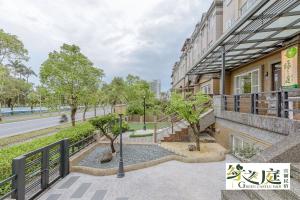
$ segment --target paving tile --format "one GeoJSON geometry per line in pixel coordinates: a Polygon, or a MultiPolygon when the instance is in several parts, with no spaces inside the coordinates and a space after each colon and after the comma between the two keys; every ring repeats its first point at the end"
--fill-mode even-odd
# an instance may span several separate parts
{"type": "Polygon", "coordinates": [[[58,200],[61,195],[62,194],[53,194],[49,195],[49,197],[45,200],[58,200]]]}
{"type": "Polygon", "coordinates": [[[89,188],[90,187],[92,183],[82,183],[72,195],[71,198],[81,198],[89,188]]]}
{"type": "Polygon", "coordinates": [[[59,189],[67,189],[71,187],[69,186],[71,186],[81,177],[79,176],[73,176],[71,177],[58,188],[59,189]]]}
{"type": "Polygon", "coordinates": [[[105,196],[107,192],[107,190],[97,190],[91,199],[92,200],[102,200],[105,196]]]}
{"type": "Polygon", "coordinates": [[[116,200],[128,200],[130,198],[124,197],[119,197],[121,198],[116,198],[116,200]]]}

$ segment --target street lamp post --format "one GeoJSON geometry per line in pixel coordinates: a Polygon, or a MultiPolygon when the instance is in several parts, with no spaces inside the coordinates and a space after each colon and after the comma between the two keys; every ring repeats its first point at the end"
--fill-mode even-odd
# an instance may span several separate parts
{"type": "Polygon", "coordinates": [[[144,121],[143,119],[144,123],[143,129],[146,130],[146,116],[145,115],[146,107],[145,102],[146,104],[146,97],[144,96],[143,98],[144,102],[143,100],[144,108],[144,121]]]}
{"type": "Polygon", "coordinates": [[[120,142],[120,149],[119,153],[120,153],[119,163],[119,167],[118,171],[117,178],[121,178],[125,176],[124,170],[123,159],[123,152],[122,135],[122,131],[123,133],[122,126],[122,117],[126,110],[126,105],[122,104],[118,104],[120,105],[115,105],[114,109],[117,114],[119,115],[119,120],[120,136],[119,134],[120,142]]]}
{"type": "Polygon", "coordinates": [[[120,178],[124,177],[125,176],[124,172],[123,159],[122,142],[122,115],[124,114],[119,114],[119,118],[120,134],[120,152],[119,167],[117,177],[120,178]]]}

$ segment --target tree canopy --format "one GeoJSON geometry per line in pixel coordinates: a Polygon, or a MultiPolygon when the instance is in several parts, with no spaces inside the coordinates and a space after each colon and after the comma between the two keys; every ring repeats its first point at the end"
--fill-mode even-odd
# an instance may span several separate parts
{"type": "Polygon", "coordinates": [[[4,30],[0,29],[0,64],[4,65],[4,61],[24,60],[28,60],[29,59],[28,55],[28,51],[25,48],[22,42],[16,36],[9,33],[4,32],[4,30]]]}
{"type": "Polygon", "coordinates": [[[78,106],[80,102],[83,98],[88,98],[85,96],[89,91],[93,91],[99,84],[103,75],[103,71],[101,69],[94,67],[92,62],[84,55],[80,52],[80,48],[78,46],[74,45],[63,44],[59,52],[55,51],[49,53],[47,60],[42,64],[40,72],[40,78],[43,85],[49,90],[54,93],[59,95],[63,95],[71,109],[72,114],[71,115],[73,127],[75,124],[75,116],[78,106]]]}
{"type": "Polygon", "coordinates": [[[191,95],[189,98],[185,98],[180,94],[176,93],[172,93],[170,101],[167,108],[169,114],[175,114],[189,123],[193,131],[196,141],[197,150],[201,151],[200,150],[200,118],[201,114],[205,113],[211,106],[211,98],[207,95],[200,92],[195,95],[191,95]]]}

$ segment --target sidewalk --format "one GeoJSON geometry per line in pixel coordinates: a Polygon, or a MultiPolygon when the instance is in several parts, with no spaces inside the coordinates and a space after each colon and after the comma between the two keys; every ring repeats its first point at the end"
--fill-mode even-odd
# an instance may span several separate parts
{"type": "Polygon", "coordinates": [[[72,173],[54,186],[39,198],[41,200],[66,200],[75,198],[83,200],[189,200],[193,199],[208,200],[217,200],[221,198],[221,190],[225,189],[225,162],[238,162],[235,158],[227,154],[226,161],[209,163],[183,163],[176,161],[171,161],[152,167],[126,173],[124,178],[119,179],[114,176],[93,176],[76,173],[72,173]]]}

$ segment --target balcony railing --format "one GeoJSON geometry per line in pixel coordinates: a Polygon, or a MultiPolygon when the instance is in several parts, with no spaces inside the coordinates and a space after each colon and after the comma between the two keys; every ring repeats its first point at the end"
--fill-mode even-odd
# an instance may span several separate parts
{"type": "Polygon", "coordinates": [[[258,115],[262,115],[273,116],[292,119],[300,120],[300,89],[294,89],[292,90],[288,90],[265,92],[253,93],[249,94],[227,95],[223,95],[224,105],[224,110],[245,113],[250,113],[258,115]]]}

